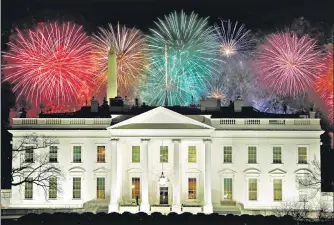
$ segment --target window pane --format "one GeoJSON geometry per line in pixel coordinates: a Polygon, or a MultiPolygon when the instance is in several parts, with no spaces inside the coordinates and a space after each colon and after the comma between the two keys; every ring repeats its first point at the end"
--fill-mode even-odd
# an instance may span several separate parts
{"type": "Polygon", "coordinates": [[[81,146],[73,146],[73,162],[80,163],[81,163],[81,146]]]}
{"type": "Polygon", "coordinates": [[[273,147],[273,163],[282,163],[281,156],[282,158],[281,151],[281,147],[273,147]]]}
{"type": "Polygon", "coordinates": [[[227,200],[232,200],[232,178],[224,178],[224,199],[227,200]]]}
{"type": "Polygon", "coordinates": [[[140,163],[140,146],[132,146],[132,162],[135,163],[140,163]]]}
{"type": "Polygon", "coordinates": [[[168,146],[160,146],[160,162],[163,163],[168,163],[168,146]]]}
{"type": "Polygon", "coordinates": [[[33,197],[33,182],[32,184],[33,179],[31,178],[27,178],[25,184],[25,199],[32,199],[33,197]]]}
{"type": "Polygon", "coordinates": [[[274,179],[273,186],[274,184],[274,201],[281,201],[282,199],[282,180],[280,179],[274,179]]]}
{"type": "Polygon", "coordinates": [[[247,180],[249,181],[249,188],[248,186],[249,192],[249,200],[257,200],[257,179],[251,179],[247,180]]]}
{"type": "Polygon", "coordinates": [[[301,164],[307,164],[307,148],[305,147],[298,147],[298,163],[301,164]]]}
{"type": "Polygon", "coordinates": [[[137,195],[140,199],[140,178],[136,177],[133,177],[132,180],[132,199],[136,199],[137,195]]]}
{"type": "Polygon", "coordinates": [[[58,147],[56,146],[50,146],[49,153],[49,161],[50,163],[54,163],[57,162],[57,157],[58,147]]]}
{"type": "Polygon", "coordinates": [[[28,146],[24,147],[26,148],[25,153],[25,162],[28,163],[33,163],[34,160],[33,159],[34,149],[33,151],[32,147],[28,146]]]}
{"type": "Polygon", "coordinates": [[[97,146],[97,162],[105,162],[105,146],[97,146]]]}
{"type": "Polygon", "coordinates": [[[196,157],[196,146],[188,146],[188,162],[191,163],[195,163],[197,158],[196,157]]]}
{"type": "Polygon", "coordinates": [[[188,199],[197,199],[197,185],[196,178],[188,178],[188,199]]]}
{"type": "Polygon", "coordinates": [[[49,180],[49,198],[52,199],[56,199],[57,197],[57,177],[50,177],[49,180]]]}
{"type": "Polygon", "coordinates": [[[103,177],[101,178],[97,178],[97,199],[105,199],[105,178],[103,177]]]}
{"type": "Polygon", "coordinates": [[[80,199],[81,197],[81,178],[79,177],[74,177],[73,180],[73,199],[80,199]]]}
{"type": "Polygon", "coordinates": [[[230,146],[224,146],[224,163],[232,163],[232,147],[230,146]]]}
{"type": "Polygon", "coordinates": [[[256,148],[255,146],[252,146],[248,147],[248,163],[256,163],[256,148]]]}

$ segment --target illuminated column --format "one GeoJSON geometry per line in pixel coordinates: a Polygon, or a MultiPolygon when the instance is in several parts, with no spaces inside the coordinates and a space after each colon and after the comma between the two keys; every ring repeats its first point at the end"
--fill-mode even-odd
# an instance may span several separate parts
{"type": "Polygon", "coordinates": [[[212,199],[211,188],[211,140],[209,139],[204,139],[205,149],[205,174],[204,193],[204,213],[213,213],[212,199]]]}
{"type": "Polygon", "coordinates": [[[173,164],[173,200],[172,211],[174,212],[181,213],[181,193],[180,170],[180,139],[175,139],[173,140],[174,146],[174,151],[173,153],[174,157],[173,164]]]}
{"type": "Polygon", "coordinates": [[[149,194],[148,185],[148,147],[149,139],[143,139],[141,140],[142,144],[142,148],[141,155],[142,155],[141,160],[141,167],[143,172],[142,175],[142,185],[141,189],[142,189],[141,203],[140,207],[140,211],[145,212],[149,212],[150,210],[149,199],[148,192],[149,194]]]}
{"type": "Polygon", "coordinates": [[[118,212],[118,204],[117,181],[117,147],[118,139],[111,139],[111,186],[110,201],[109,208],[108,212],[118,212]]]}
{"type": "Polygon", "coordinates": [[[108,60],[108,77],[107,96],[107,100],[109,103],[110,98],[115,98],[117,95],[117,58],[116,53],[115,51],[111,49],[109,53],[108,60]]]}

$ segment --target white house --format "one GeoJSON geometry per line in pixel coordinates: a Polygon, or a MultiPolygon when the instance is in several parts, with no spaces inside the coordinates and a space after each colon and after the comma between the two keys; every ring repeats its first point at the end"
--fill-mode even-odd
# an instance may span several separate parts
{"type": "MultiPolygon", "coordinates": [[[[194,212],[234,212],[263,213],[271,210],[285,201],[297,201],[305,196],[306,190],[297,186],[297,179],[312,172],[312,159],[320,160],[320,136],[323,132],[320,127],[320,118],[304,118],[261,113],[250,109],[251,113],[243,112],[248,108],[235,106],[234,110],[230,108],[231,113],[224,113],[225,108],[218,112],[182,113],[162,107],[157,107],[135,115],[128,112],[113,114],[107,118],[79,118],[73,115],[66,118],[14,118],[12,130],[14,147],[24,135],[31,133],[55,137],[59,143],[44,150],[50,152],[50,163],[57,163],[62,169],[65,175],[64,179],[56,178],[51,182],[56,182],[58,187],[62,186],[62,192],[49,191],[47,197],[37,185],[24,185],[13,187],[9,208],[81,208],[87,201],[104,202],[109,212],[138,211],[151,212],[155,211],[194,212]],[[141,206],[136,206],[137,195],[141,206]]],[[[307,200],[316,203],[320,198],[320,193],[307,200]]],[[[18,166],[22,158],[13,161],[13,167],[18,166]]],[[[28,152],[21,157],[33,157],[28,152]]]]}

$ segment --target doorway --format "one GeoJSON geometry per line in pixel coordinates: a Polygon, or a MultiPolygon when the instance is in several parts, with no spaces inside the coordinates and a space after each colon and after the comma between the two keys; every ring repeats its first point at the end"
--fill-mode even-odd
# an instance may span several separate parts
{"type": "Polygon", "coordinates": [[[160,187],[160,204],[168,204],[168,187],[160,187]]]}

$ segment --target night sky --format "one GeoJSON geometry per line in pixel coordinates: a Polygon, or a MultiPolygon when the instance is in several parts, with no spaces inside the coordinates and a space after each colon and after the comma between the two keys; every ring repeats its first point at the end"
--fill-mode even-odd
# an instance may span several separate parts
{"type": "MultiPolygon", "coordinates": [[[[218,19],[237,21],[244,23],[247,27],[254,31],[260,30],[266,33],[280,30],[291,24],[294,19],[303,17],[315,24],[320,23],[328,24],[329,27],[334,24],[334,0],[258,0],[204,0],[155,0],[2,0],[1,15],[1,43],[2,51],[6,49],[6,44],[12,29],[17,26],[21,26],[25,24],[29,26],[37,22],[49,20],[70,20],[75,22],[84,26],[89,33],[96,31],[96,26],[105,26],[109,23],[115,24],[119,22],[128,26],[139,28],[145,31],[154,26],[154,21],[175,10],[179,11],[183,9],[184,11],[189,12],[194,11],[201,16],[205,17],[209,16],[211,24],[218,22],[218,19]]],[[[2,96],[2,121],[6,120],[7,113],[9,104],[6,97],[2,96]]],[[[9,144],[8,137],[2,136],[2,149],[10,153],[8,145],[4,145],[4,141],[9,144]]],[[[1,91],[7,95],[9,92],[1,91]]]]}

